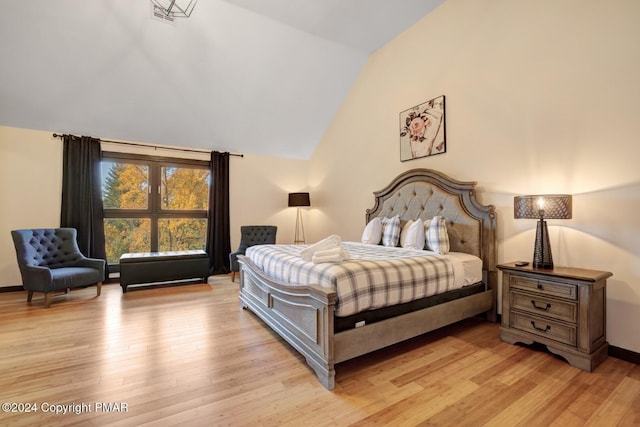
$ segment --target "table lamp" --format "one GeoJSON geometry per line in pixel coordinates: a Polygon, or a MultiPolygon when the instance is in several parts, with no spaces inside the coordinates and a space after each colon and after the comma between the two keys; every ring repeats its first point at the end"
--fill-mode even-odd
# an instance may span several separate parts
{"type": "Polygon", "coordinates": [[[553,194],[551,195],[532,195],[518,196],[514,197],[514,218],[519,219],[538,219],[533,260],[533,268],[553,269],[553,262],[547,226],[545,219],[570,219],[572,216],[572,195],[563,195],[553,194]]]}

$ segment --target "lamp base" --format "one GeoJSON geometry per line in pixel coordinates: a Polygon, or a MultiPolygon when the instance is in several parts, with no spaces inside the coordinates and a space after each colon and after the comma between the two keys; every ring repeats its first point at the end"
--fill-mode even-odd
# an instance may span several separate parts
{"type": "Polygon", "coordinates": [[[538,263],[534,261],[532,264],[533,268],[538,269],[553,269],[554,267],[553,263],[541,263],[543,262],[538,263]]]}
{"type": "Polygon", "coordinates": [[[534,268],[545,269],[554,269],[553,260],[549,240],[548,230],[546,221],[541,218],[537,224],[536,236],[533,260],[532,264],[534,268]]]}
{"type": "Polygon", "coordinates": [[[305,240],[304,227],[302,219],[301,207],[298,207],[297,210],[296,224],[294,238],[294,244],[305,244],[305,240]]]}

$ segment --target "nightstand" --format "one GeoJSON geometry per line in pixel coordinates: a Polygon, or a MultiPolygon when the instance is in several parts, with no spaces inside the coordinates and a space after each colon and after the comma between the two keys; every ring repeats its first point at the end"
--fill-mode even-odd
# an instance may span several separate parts
{"type": "Polygon", "coordinates": [[[590,372],[606,359],[608,350],[606,338],[606,279],[613,274],[609,272],[557,266],[553,269],[535,269],[530,265],[518,267],[513,262],[496,266],[502,271],[502,317],[500,331],[500,340],[513,344],[517,342],[528,344],[535,342],[546,345],[549,351],[566,359],[571,365],[590,372]]]}

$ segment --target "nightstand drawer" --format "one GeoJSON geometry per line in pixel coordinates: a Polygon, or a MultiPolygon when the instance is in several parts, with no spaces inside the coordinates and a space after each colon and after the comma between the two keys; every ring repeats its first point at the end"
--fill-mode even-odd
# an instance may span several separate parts
{"type": "Polygon", "coordinates": [[[542,295],[553,296],[575,300],[577,300],[577,286],[572,284],[566,284],[542,280],[515,275],[511,275],[510,284],[510,288],[521,289],[531,291],[542,295]]]}
{"type": "Polygon", "coordinates": [[[577,346],[576,331],[576,325],[567,325],[557,322],[535,316],[532,316],[514,311],[511,314],[511,327],[518,329],[543,337],[573,346],[577,346]]]}
{"type": "Polygon", "coordinates": [[[523,293],[514,290],[511,294],[511,308],[546,316],[573,323],[577,322],[577,303],[555,300],[557,299],[545,298],[539,295],[523,293]]]}

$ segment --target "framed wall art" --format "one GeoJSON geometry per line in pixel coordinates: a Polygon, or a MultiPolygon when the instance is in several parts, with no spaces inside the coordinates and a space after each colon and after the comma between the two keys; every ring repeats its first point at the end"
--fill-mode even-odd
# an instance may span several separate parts
{"type": "Polygon", "coordinates": [[[405,161],[440,154],[446,152],[445,117],[445,96],[443,95],[411,108],[400,113],[400,160],[405,161]]]}

